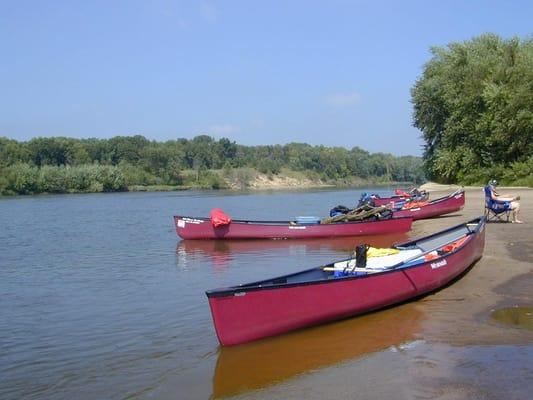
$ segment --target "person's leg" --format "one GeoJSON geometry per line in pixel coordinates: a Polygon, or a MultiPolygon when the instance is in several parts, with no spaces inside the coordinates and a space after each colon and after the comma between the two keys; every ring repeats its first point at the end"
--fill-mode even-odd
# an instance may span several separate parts
{"type": "Polygon", "coordinates": [[[514,201],[511,203],[512,217],[512,222],[515,223],[523,223],[523,221],[518,220],[518,214],[520,209],[520,205],[519,202],[514,201]]]}

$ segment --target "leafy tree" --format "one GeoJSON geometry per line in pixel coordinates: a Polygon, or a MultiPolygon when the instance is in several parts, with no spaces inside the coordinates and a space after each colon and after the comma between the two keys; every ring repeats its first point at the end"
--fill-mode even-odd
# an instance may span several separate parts
{"type": "Polygon", "coordinates": [[[9,138],[0,137],[0,168],[18,163],[27,162],[29,161],[30,157],[29,151],[25,145],[14,140],[8,139],[9,138]]]}
{"type": "Polygon", "coordinates": [[[55,137],[49,138],[40,137],[32,139],[28,142],[27,146],[30,154],[30,158],[33,163],[38,166],[51,165],[64,165],[68,163],[70,146],[72,142],[69,139],[61,137],[55,137]]]}
{"type": "Polygon", "coordinates": [[[141,135],[137,135],[132,137],[126,137],[118,136],[111,139],[109,141],[111,156],[111,161],[113,165],[117,165],[122,161],[126,161],[130,163],[136,163],[142,158],[142,150],[149,145],[149,141],[141,135]]]}
{"type": "Polygon", "coordinates": [[[223,138],[218,141],[217,147],[218,145],[218,149],[217,151],[220,157],[225,162],[229,162],[231,165],[237,154],[237,146],[235,142],[231,142],[228,138],[223,138]]]}
{"type": "Polygon", "coordinates": [[[425,66],[422,75],[411,90],[414,107],[414,125],[422,131],[425,143],[424,160],[429,177],[445,182],[464,182],[474,170],[499,166],[502,171],[515,162],[526,162],[533,152],[533,39],[514,38],[506,40],[492,34],[485,34],[468,41],[449,44],[446,48],[436,47],[431,49],[433,56],[425,66]]]}

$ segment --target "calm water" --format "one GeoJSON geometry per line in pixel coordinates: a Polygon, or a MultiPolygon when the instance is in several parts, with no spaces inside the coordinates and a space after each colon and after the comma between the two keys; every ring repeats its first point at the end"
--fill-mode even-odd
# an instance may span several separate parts
{"type": "MultiPolygon", "coordinates": [[[[216,362],[218,346],[204,292],[208,289],[288,272],[346,255],[353,247],[352,240],[301,242],[275,241],[268,243],[222,243],[180,242],[174,231],[172,215],[179,212],[191,215],[206,215],[212,207],[221,207],[232,215],[244,218],[277,219],[326,212],[337,204],[354,204],[360,194],[352,191],[331,192],[321,191],[306,194],[276,193],[227,195],[212,192],[138,193],[24,197],[0,200],[0,265],[0,298],[2,304],[0,370],[0,398],[68,398],[80,393],[86,398],[122,398],[130,395],[145,394],[165,383],[165,379],[191,378],[188,372],[216,362]]],[[[205,386],[211,382],[212,373],[199,372],[191,375],[205,386]]]]}
{"type": "MultiPolygon", "coordinates": [[[[329,209],[339,204],[354,205],[362,192],[321,190],[308,192],[244,193],[203,192],[137,193],[22,197],[0,199],[0,302],[0,399],[89,399],[158,398],[189,399],[231,396],[278,398],[296,398],[316,390],[307,379],[325,368],[339,377],[351,372],[350,364],[371,354],[382,354],[364,370],[402,363],[403,346],[415,343],[420,349],[427,345],[417,340],[418,327],[424,317],[412,304],[357,318],[232,348],[219,348],[204,290],[270,277],[310,267],[348,255],[357,242],[353,239],[293,241],[221,242],[180,241],[174,231],[172,215],[178,213],[194,216],[207,215],[211,208],[220,207],[238,219],[290,219],[297,215],[326,215],[329,209]]],[[[401,235],[360,239],[371,244],[385,246],[408,237],[401,235]]],[[[400,379],[405,371],[399,367],[390,377],[400,379]]],[[[372,391],[372,375],[365,382],[372,391]]]]}

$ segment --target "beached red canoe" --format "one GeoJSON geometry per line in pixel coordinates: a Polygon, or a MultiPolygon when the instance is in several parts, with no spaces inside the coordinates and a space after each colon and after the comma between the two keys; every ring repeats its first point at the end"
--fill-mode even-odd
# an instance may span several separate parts
{"type": "Polygon", "coordinates": [[[414,203],[406,203],[406,207],[412,206],[409,208],[404,208],[398,211],[394,211],[394,217],[411,217],[416,220],[434,217],[447,214],[461,210],[464,206],[465,202],[465,195],[464,190],[459,190],[449,195],[423,203],[419,206],[412,207],[414,203]]]}
{"type": "Polygon", "coordinates": [[[412,217],[401,218],[393,218],[375,221],[364,221],[342,222],[326,224],[314,223],[299,223],[292,221],[256,221],[234,220],[229,224],[216,227],[213,226],[209,218],[203,218],[176,216],[174,217],[176,232],[182,239],[265,239],[288,238],[309,238],[372,235],[407,232],[411,229],[412,217]]]}
{"type": "Polygon", "coordinates": [[[411,201],[422,201],[428,199],[429,195],[425,190],[420,190],[416,189],[409,192],[405,192],[396,188],[394,196],[388,197],[380,197],[376,195],[371,195],[375,206],[381,206],[389,204],[392,202],[396,203],[400,202],[411,201]]]}
{"type": "Polygon", "coordinates": [[[398,253],[381,257],[368,258],[366,268],[357,267],[354,260],[346,260],[275,278],[206,292],[218,338],[222,345],[235,345],[334,320],[340,319],[375,310],[422,295],[442,287],[468,269],[483,253],[485,237],[485,217],[475,219],[423,238],[395,246],[398,253]]]}

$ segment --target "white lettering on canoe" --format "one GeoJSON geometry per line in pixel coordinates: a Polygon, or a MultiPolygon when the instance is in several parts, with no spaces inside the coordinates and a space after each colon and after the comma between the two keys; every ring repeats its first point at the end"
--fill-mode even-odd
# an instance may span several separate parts
{"type": "Polygon", "coordinates": [[[247,295],[246,294],[246,292],[235,292],[234,295],[235,296],[239,297],[247,295]]]}
{"type": "Polygon", "coordinates": [[[447,265],[447,262],[444,258],[443,260],[433,263],[430,264],[432,269],[436,269],[441,267],[447,265]]]}
{"type": "Polygon", "coordinates": [[[184,228],[185,226],[185,221],[180,219],[177,222],[177,226],[181,228],[184,228]]]}
{"type": "Polygon", "coordinates": [[[191,218],[185,218],[187,217],[183,218],[184,223],[200,224],[204,222],[205,221],[197,219],[191,218]]]}
{"type": "Polygon", "coordinates": [[[305,230],[307,228],[304,226],[289,226],[289,230],[290,229],[305,230]]]}

